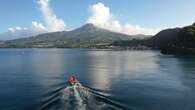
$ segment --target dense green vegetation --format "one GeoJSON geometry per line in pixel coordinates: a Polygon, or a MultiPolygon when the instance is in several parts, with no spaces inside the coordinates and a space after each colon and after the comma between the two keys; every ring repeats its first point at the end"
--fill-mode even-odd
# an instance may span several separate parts
{"type": "Polygon", "coordinates": [[[113,44],[113,45],[118,46],[130,46],[128,47],[140,46],[140,45],[148,47],[154,49],[159,49],[163,52],[161,53],[174,54],[195,54],[195,23],[192,25],[181,28],[170,29],[164,30],[160,32],[156,35],[153,37],[146,39],[138,40],[122,41],[118,41],[114,43],[113,44]]]}
{"type": "Polygon", "coordinates": [[[179,33],[176,40],[172,43],[173,44],[166,47],[167,48],[162,48],[162,52],[164,53],[168,53],[183,54],[195,54],[195,27],[194,25],[192,26],[184,27],[179,33]]]}
{"type": "Polygon", "coordinates": [[[167,31],[170,31],[165,34],[166,33],[161,32],[157,35],[154,38],[154,42],[155,46],[159,47],[162,51],[162,53],[172,54],[195,54],[195,24],[181,28],[178,28],[170,30],[167,31]]]}

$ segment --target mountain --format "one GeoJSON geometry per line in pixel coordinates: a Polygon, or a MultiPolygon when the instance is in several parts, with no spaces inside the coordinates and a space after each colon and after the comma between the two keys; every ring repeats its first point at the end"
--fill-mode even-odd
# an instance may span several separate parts
{"type": "Polygon", "coordinates": [[[27,30],[17,30],[13,32],[12,31],[8,31],[0,34],[0,40],[11,40],[19,38],[26,38],[32,36],[38,35],[39,34],[44,32],[40,31],[25,29],[27,30]]]}
{"type": "Polygon", "coordinates": [[[173,29],[169,29],[163,30],[158,33],[153,37],[151,39],[153,43],[153,46],[157,48],[161,48],[165,47],[175,41],[176,41],[178,35],[181,29],[179,28],[175,28],[173,29]]]}
{"type": "Polygon", "coordinates": [[[192,25],[181,28],[168,29],[164,30],[163,30],[154,36],[150,38],[140,39],[136,39],[124,41],[117,41],[111,44],[111,45],[115,46],[138,49],[141,47],[141,49],[146,48],[154,49],[158,49],[161,50],[162,53],[167,54],[195,54],[195,23],[192,25]]]}
{"type": "MultiPolygon", "coordinates": [[[[6,41],[6,47],[30,47],[63,47],[61,48],[68,47],[73,47],[80,48],[78,47],[85,48],[102,48],[100,47],[104,48],[104,47],[109,45],[115,41],[124,40],[131,40],[132,38],[139,37],[137,36],[131,36],[119,33],[109,31],[109,30],[104,29],[97,27],[92,24],[87,24],[83,26],[74,30],[70,31],[55,32],[51,33],[42,34],[32,37],[28,38],[24,38],[13,40],[6,41]]],[[[142,37],[145,35],[139,35],[142,37]]]]}
{"type": "Polygon", "coordinates": [[[160,48],[169,47],[177,46],[178,47],[195,48],[195,23],[192,25],[181,28],[170,29],[164,30],[160,32],[151,39],[154,41],[154,45],[160,48]]]}
{"type": "Polygon", "coordinates": [[[163,34],[165,33],[161,32],[153,38],[158,39],[160,40],[155,40],[155,44],[157,44],[154,46],[158,46],[162,51],[162,53],[169,54],[195,54],[195,23],[192,25],[188,26],[178,29],[169,30],[169,33],[167,34],[163,34]],[[165,40],[165,42],[161,42],[163,41],[165,40]]]}

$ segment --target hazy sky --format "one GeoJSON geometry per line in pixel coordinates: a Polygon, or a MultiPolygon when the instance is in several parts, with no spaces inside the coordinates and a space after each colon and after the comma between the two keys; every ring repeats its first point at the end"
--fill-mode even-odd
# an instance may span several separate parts
{"type": "Polygon", "coordinates": [[[183,26],[191,24],[195,21],[195,0],[0,0],[0,33],[7,31],[8,29],[13,31],[17,29],[19,30],[33,28],[43,29],[51,32],[56,31],[67,30],[75,28],[82,25],[86,23],[91,23],[113,30],[131,34],[144,33],[149,34],[168,27],[172,28],[173,27],[183,26]]]}

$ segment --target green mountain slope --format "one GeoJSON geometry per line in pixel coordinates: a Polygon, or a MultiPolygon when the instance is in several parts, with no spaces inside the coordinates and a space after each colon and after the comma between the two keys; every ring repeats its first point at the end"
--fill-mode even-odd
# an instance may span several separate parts
{"type": "MultiPolygon", "coordinates": [[[[195,54],[195,24],[192,25],[188,26],[187,26],[178,30],[175,34],[171,36],[170,34],[169,37],[169,38],[173,38],[172,39],[165,43],[157,41],[156,43],[160,44],[160,46],[159,46],[162,51],[162,53],[173,54],[171,53],[176,54],[195,54]]],[[[161,34],[161,37],[165,37],[165,36],[161,34]]]]}
{"type": "MultiPolygon", "coordinates": [[[[134,37],[140,37],[139,36],[131,36],[119,33],[113,32],[100,28],[97,27],[92,24],[86,24],[86,25],[71,31],[66,31],[50,33],[42,34],[34,37],[19,39],[14,40],[6,41],[6,47],[20,47],[24,48],[33,47],[75,47],[80,48],[78,47],[91,48],[102,47],[103,49],[106,45],[107,46],[116,41],[123,40],[130,40],[134,37]]],[[[144,35],[140,35],[141,38],[142,37],[144,37],[144,35]]]]}
{"type": "Polygon", "coordinates": [[[151,39],[154,41],[154,46],[156,46],[160,48],[171,47],[177,46],[178,47],[195,48],[195,24],[181,28],[170,29],[164,30],[160,32],[151,39]]]}
{"type": "Polygon", "coordinates": [[[117,41],[113,43],[112,44],[112,45],[117,46],[128,47],[132,48],[141,47],[148,47],[154,49],[159,49],[163,52],[161,53],[174,54],[195,54],[195,23],[192,25],[181,28],[168,29],[164,30],[163,30],[154,36],[150,38],[142,39],[141,40],[137,39],[125,41],[117,41]]]}

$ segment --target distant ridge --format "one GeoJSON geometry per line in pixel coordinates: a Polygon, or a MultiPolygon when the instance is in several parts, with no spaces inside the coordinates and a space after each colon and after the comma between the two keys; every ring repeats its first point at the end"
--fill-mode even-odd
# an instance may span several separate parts
{"type": "Polygon", "coordinates": [[[46,31],[42,31],[30,30],[17,30],[13,32],[9,31],[2,33],[0,33],[0,40],[12,40],[20,38],[27,38],[33,36],[35,36],[41,33],[46,33],[46,31]]]}

